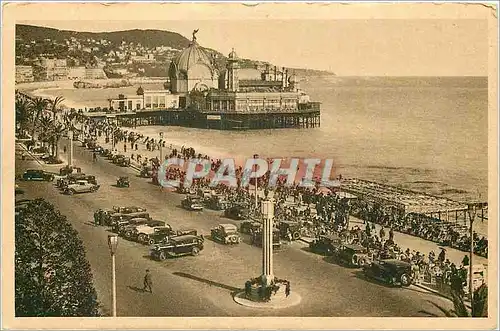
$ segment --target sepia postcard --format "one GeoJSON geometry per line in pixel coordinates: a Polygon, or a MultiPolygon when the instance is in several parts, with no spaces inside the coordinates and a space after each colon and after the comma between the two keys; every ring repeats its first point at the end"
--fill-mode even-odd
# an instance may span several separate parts
{"type": "Polygon", "coordinates": [[[498,127],[498,8],[493,3],[296,3],[42,2],[2,3],[2,328],[9,329],[498,329],[498,127]]]}

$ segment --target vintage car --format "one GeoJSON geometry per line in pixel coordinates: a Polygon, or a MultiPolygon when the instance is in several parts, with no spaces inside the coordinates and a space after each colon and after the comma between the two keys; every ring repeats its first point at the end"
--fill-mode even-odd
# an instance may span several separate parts
{"type": "Polygon", "coordinates": [[[298,222],[288,221],[281,221],[278,226],[280,233],[280,238],[288,240],[288,233],[292,234],[291,235],[291,239],[294,240],[299,240],[301,236],[300,233],[301,227],[299,223],[298,222]]]}
{"type": "Polygon", "coordinates": [[[150,220],[151,219],[149,213],[145,212],[137,212],[133,213],[123,214],[119,213],[111,215],[111,219],[110,223],[114,232],[117,233],[120,231],[120,227],[122,227],[128,225],[132,219],[146,219],[150,220]]]}
{"type": "Polygon", "coordinates": [[[235,205],[231,207],[230,207],[225,210],[224,215],[225,217],[237,220],[249,219],[249,209],[246,207],[242,205],[235,205]]]}
{"type": "Polygon", "coordinates": [[[95,185],[97,185],[98,184],[96,178],[92,175],[88,175],[80,173],[75,173],[77,174],[70,174],[65,178],[59,178],[56,184],[60,189],[64,190],[66,189],[68,185],[77,183],[79,180],[83,180],[95,185]]]}
{"type": "MultiPolygon", "coordinates": [[[[258,229],[258,230],[252,233],[251,242],[251,244],[257,246],[261,247],[262,245],[262,229],[258,229]]],[[[279,229],[274,228],[273,231],[273,249],[280,249],[281,247],[281,243],[279,229]]]]}
{"type": "Polygon", "coordinates": [[[119,160],[126,157],[125,155],[120,154],[117,154],[113,155],[111,159],[112,161],[112,163],[116,164],[118,163],[118,159],[119,160]]]}
{"type": "Polygon", "coordinates": [[[354,267],[362,267],[367,264],[371,263],[372,259],[368,254],[367,249],[363,246],[352,244],[345,244],[341,246],[334,254],[335,259],[339,262],[347,266],[354,267]]]}
{"type": "Polygon", "coordinates": [[[365,265],[363,269],[364,274],[369,278],[376,279],[391,285],[398,285],[406,287],[412,284],[413,280],[411,266],[411,264],[400,260],[394,259],[390,259],[386,260],[381,260],[375,261],[370,264],[365,265]]]}
{"type": "Polygon", "coordinates": [[[147,218],[134,218],[126,221],[120,222],[118,223],[117,232],[120,235],[130,240],[135,240],[137,239],[136,235],[137,235],[136,229],[139,227],[146,225],[151,220],[147,218]]]}
{"type": "Polygon", "coordinates": [[[185,199],[182,200],[181,205],[184,209],[190,210],[199,211],[203,210],[203,206],[200,198],[188,195],[185,199]]]}
{"type": "Polygon", "coordinates": [[[202,249],[203,251],[203,244],[204,240],[202,236],[188,235],[182,235],[184,236],[171,237],[168,242],[164,242],[159,244],[155,244],[150,250],[150,256],[154,259],[164,260],[168,257],[172,257],[186,255],[190,255],[197,256],[202,249]]]}
{"type": "Polygon", "coordinates": [[[260,222],[253,220],[244,220],[240,225],[240,233],[249,234],[251,234],[256,231],[260,231],[258,230],[261,229],[262,225],[260,222]]]}
{"type": "Polygon", "coordinates": [[[117,158],[115,163],[120,166],[125,167],[126,167],[130,166],[131,162],[130,158],[128,157],[121,157],[117,158]]]}
{"type": "Polygon", "coordinates": [[[98,216],[99,220],[99,224],[108,226],[111,225],[112,221],[112,217],[115,215],[121,216],[123,214],[128,214],[140,212],[145,212],[146,208],[137,207],[133,206],[125,207],[117,207],[115,206],[111,209],[106,209],[102,210],[100,215],[98,216]]]}
{"type": "Polygon", "coordinates": [[[309,247],[310,251],[318,254],[327,255],[334,255],[338,250],[342,244],[341,238],[335,234],[329,235],[322,235],[318,238],[309,243],[309,247]]]}
{"type": "Polygon", "coordinates": [[[117,183],[117,187],[130,187],[130,183],[129,178],[125,176],[122,176],[118,178],[117,183]]]}
{"type": "Polygon", "coordinates": [[[67,165],[61,168],[60,168],[59,172],[60,176],[65,176],[73,173],[74,172],[81,173],[81,168],[70,166],[67,165]]]}
{"type": "Polygon", "coordinates": [[[214,210],[224,210],[228,208],[230,203],[221,195],[212,195],[204,200],[204,203],[207,208],[214,210]]]}
{"type": "Polygon", "coordinates": [[[104,149],[101,153],[102,156],[107,158],[111,158],[112,156],[112,151],[109,149],[104,149]]]}
{"type": "Polygon", "coordinates": [[[43,170],[37,169],[28,169],[27,171],[23,173],[21,178],[26,181],[53,181],[55,177],[54,174],[52,174],[43,170]]]}
{"type": "Polygon", "coordinates": [[[216,241],[226,244],[237,244],[241,242],[241,239],[238,233],[237,225],[229,224],[220,224],[215,228],[211,228],[211,238],[216,241]]]}
{"type": "Polygon", "coordinates": [[[167,227],[163,228],[159,227],[161,228],[156,228],[154,233],[150,235],[149,236],[148,244],[153,245],[159,243],[163,243],[167,242],[171,239],[170,238],[179,236],[188,235],[192,235],[197,236],[198,234],[197,230],[193,229],[186,229],[172,230],[174,229],[167,227]]]}
{"type": "Polygon", "coordinates": [[[153,170],[151,166],[143,166],[140,173],[140,176],[146,178],[151,178],[153,175],[153,170]]]}
{"type": "Polygon", "coordinates": [[[157,220],[150,220],[142,225],[134,227],[132,235],[133,239],[141,243],[145,244],[149,242],[149,236],[155,233],[155,230],[160,228],[163,229],[171,229],[170,225],[163,221],[157,220]]]}
{"type": "Polygon", "coordinates": [[[83,180],[78,180],[76,183],[67,185],[64,190],[64,193],[67,194],[72,195],[76,193],[81,193],[94,192],[98,190],[100,186],[101,185],[96,185],[87,181],[83,180]]]}
{"type": "Polygon", "coordinates": [[[49,153],[48,148],[44,147],[39,147],[32,149],[31,152],[32,155],[38,157],[45,157],[50,154],[49,153]]]}
{"type": "Polygon", "coordinates": [[[98,155],[102,155],[104,151],[104,148],[102,146],[96,145],[93,150],[93,152],[97,153],[98,155]]]}

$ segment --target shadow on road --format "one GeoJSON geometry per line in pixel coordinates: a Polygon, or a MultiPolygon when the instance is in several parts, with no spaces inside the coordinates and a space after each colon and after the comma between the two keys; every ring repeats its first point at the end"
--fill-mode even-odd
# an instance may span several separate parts
{"type": "Polygon", "coordinates": [[[236,292],[242,290],[239,288],[233,287],[231,286],[216,282],[196,276],[189,274],[181,272],[175,272],[172,274],[179,276],[187,278],[201,282],[207,284],[211,286],[214,286],[228,290],[232,292],[236,292]]]}

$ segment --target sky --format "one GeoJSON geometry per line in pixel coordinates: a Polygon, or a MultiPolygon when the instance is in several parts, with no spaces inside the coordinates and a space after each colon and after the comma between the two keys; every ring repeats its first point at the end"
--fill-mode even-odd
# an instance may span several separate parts
{"type": "Polygon", "coordinates": [[[25,21],[19,23],[50,27],[68,30],[96,32],[136,29],[157,29],[177,32],[190,39],[193,29],[199,29],[197,40],[200,45],[215,49],[227,55],[233,47],[240,57],[267,61],[279,66],[328,70],[340,76],[488,76],[488,21],[479,19],[337,19],[333,20],[269,19],[237,20],[143,20],[118,20],[25,21]]]}

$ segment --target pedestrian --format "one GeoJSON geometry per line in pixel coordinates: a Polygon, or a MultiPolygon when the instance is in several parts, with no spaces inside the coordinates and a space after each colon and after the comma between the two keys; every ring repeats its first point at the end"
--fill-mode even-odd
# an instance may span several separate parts
{"type": "Polygon", "coordinates": [[[292,235],[289,229],[287,229],[287,235],[286,233],[289,242],[292,242],[292,235]]]}
{"type": "Polygon", "coordinates": [[[125,142],[124,144],[124,150],[125,154],[127,150],[127,146],[125,142]]]}
{"type": "Polygon", "coordinates": [[[462,261],[462,265],[464,266],[468,266],[469,264],[469,259],[468,255],[464,255],[464,257],[462,261]]]}
{"type": "Polygon", "coordinates": [[[146,269],[146,273],[144,277],[144,286],[143,291],[144,291],[148,290],[151,294],[152,292],[152,277],[149,269],[146,269]]]}
{"type": "Polygon", "coordinates": [[[63,148],[63,152],[66,153],[67,152],[67,148],[65,145],[63,148]]]}
{"type": "Polygon", "coordinates": [[[93,154],[93,162],[96,162],[97,160],[97,155],[95,151],[93,154]]]}
{"type": "Polygon", "coordinates": [[[384,227],[381,227],[380,234],[379,232],[381,240],[383,240],[385,236],[385,232],[384,227]]]}
{"type": "Polygon", "coordinates": [[[136,142],[135,147],[136,152],[138,149],[138,144],[136,142]]]}
{"type": "Polygon", "coordinates": [[[287,297],[290,295],[291,288],[290,290],[290,281],[287,281],[285,289],[286,298],[287,297]]]}
{"type": "Polygon", "coordinates": [[[389,239],[390,241],[394,241],[394,232],[392,227],[391,226],[389,233],[389,239]]]}

